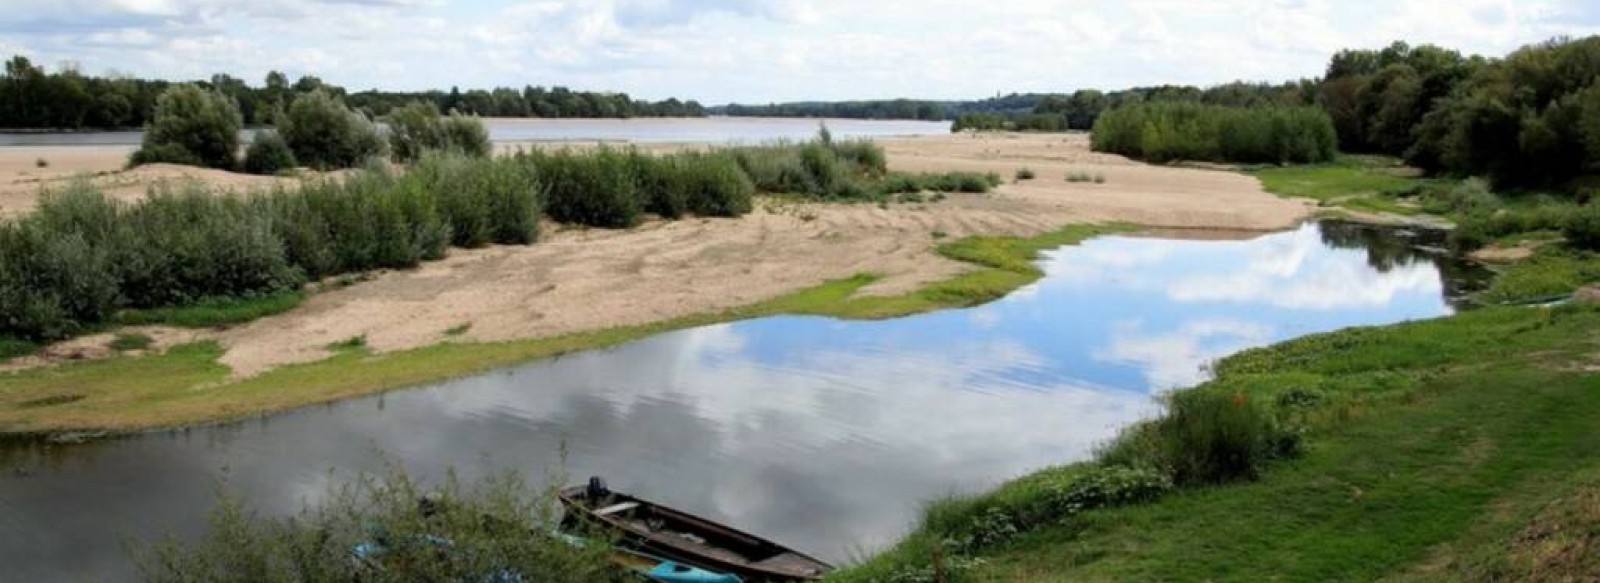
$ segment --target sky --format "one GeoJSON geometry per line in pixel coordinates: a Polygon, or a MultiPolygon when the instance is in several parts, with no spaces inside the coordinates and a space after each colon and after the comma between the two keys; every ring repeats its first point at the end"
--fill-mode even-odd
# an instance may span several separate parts
{"type": "Polygon", "coordinates": [[[184,81],[226,72],[259,85],[268,70],[314,75],[346,88],[406,90],[538,85],[627,92],[636,97],[697,99],[706,104],[889,98],[972,99],[1013,92],[1058,92],[1086,88],[1112,89],[1164,83],[1207,85],[1237,80],[1276,81],[1320,75],[1332,53],[1344,47],[1377,48],[1397,39],[1498,56],[1525,44],[1563,35],[1600,34],[1600,0],[978,0],[0,0],[0,55],[23,54],[52,70],[68,61],[89,75],[112,72],[184,81]]]}

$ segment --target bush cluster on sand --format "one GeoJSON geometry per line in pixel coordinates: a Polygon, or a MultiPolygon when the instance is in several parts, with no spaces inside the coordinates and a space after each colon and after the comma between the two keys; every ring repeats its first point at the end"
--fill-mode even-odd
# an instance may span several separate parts
{"type": "Polygon", "coordinates": [[[148,309],[193,304],[217,298],[258,298],[295,289],[307,279],[359,270],[413,266],[423,260],[440,258],[458,232],[463,244],[531,242],[536,234],[539,184],[533,174],[510,160],[463,161],[439,158],[402,177],[377,166],[338,180],[322,180],[295,190],[282,189],[241,196],[211,192],[194,185],[178,191],[157,190],[145,199],[131,204],[109,198],[85,181],[44,196],[36,213],[0,224],[0,334],[35,340],[59,339],[94,327],[122,309],[148,309]]]}
{"type": "Polygon", "coordinates": [[[414,162],[426,151],[454,151],[470,156],[488,156],[491,152],[491,146],[486,128],[478,118],[454,112],[447,116],[441,115],[437,107],[431,102],[415,101],[392,111],[386,119],[389,131],[389,143],[391,152],[395,160],[401,162],[414,162]]]}
{"type": "Polygon", "coordinates": [[[1332,160],[1336,153],[1336,134],[1329,115],[1315,107],[1229,107],[1176,102],[1154,102],[1128,105],[1102,113],[1096,122],[1091,142],[1095,150],[1115,153],[1159,163],[1179,160],[1246,163],[1313,163],[1332,160]]]}

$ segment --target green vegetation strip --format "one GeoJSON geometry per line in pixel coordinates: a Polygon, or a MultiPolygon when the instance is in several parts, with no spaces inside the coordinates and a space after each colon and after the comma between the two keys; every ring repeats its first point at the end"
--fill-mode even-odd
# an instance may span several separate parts
{"type": "MultiPolygon", "coordinates": [[[[943,554],[944,580],[1043,581],[1372,581],[1381,579],[1443,581],[1582,580],[1600,547],[1592,529],[1600,464],[1600,432],[1593,431],[1600,414],[1600,377],[1594,374],[1600,311],[1586,305],[1558,308],[1491,308],[1435,320],[1322,334],[1235,355],[1219,363],[1217,379],[1194,390],[1236,395],[1242,401],[1272,404],[1279,417],[1299,427],[1306,444],[1301,458],[1275,464],[1256,481],[1231,485],[1191,487],[1154,499],[1149,483],[1128,479],[1116,485],[1129,499],[1098,498],[1088,506],[1067,506],[1035,528],[1013,529],[1000,512],[951,514],[951,501],[933,505],[923,526],[898,547],[832,578],[837,581],[931,580],[934,544],[950,550],[954,534],[981,533],[990,539],[971,554],[943,554]],[[1570,524],[1583,525],[1578,532],[1557,532],[1570,524]]],[[[1091,463],[1042,471],[956,506],[969,509],[1028,507],[1037,498],[1085,491],[1084,476],[1109,476],[1091,463]]]]}
{"type": "Polygon", "coordinates": [[[1122,227],[1077,225],[1031,238],[971,237],[939,246],[940,254],[984,267],[900,296],[856,296],[856,292],[879,278],[869,273],[834,281],[745,307],[651,323],[532,340],[486,343],[447,343],[393,353],[373,354],[360,342],[341,343],[336,355],[318,362],[287,366],[244,380],[229,380],[229,369],[217,361],[225,351],[214,342],[202,342],[174,347],[159,355],[114,358],[0,375],[0,432],[39,433],[70,431],[130,431],[235,418],[452,378],[548,356],[615,345],[665,331],[776,314],[807,314],[851,318],[885,318],[941,308],[969,306],[993,300],[1043,275],[1032,262],[1040,250],[1069,244],[1122,227]]]}

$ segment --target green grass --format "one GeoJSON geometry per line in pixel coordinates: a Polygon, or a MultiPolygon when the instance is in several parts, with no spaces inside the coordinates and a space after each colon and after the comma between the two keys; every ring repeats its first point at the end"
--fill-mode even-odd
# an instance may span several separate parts
{"type": "Polygon", "coordinates": [[[539,358],[620,344],[665,331],[778,314],[806,314],[850,318],[885,318],[936,309],[972,305],[993,300],[1043,275],[1031,262],[1040,250],[1069,244],[1122,227],[1078,225],[1030,238],[976,237],[949,242],[937,248],[941,254],[985,267],[899,296],[860,296],[856,292],[880,278],[868,273],[840,279],[744,307],[644,324],[512,342],[450,342],[392,353],[374,354],[361,342],[338,343],[329,359],[282,367],[245,380],[229,381],[227,367],[217,362],[224,350],[214,342],[204,342],[173,347],[159,354],[136,357],[127,356],[0,374],[0,433],[42,433],[68,431],[129,431],[235,418],[458,377],[539,358]],[[70,393],[74,399],[46,407],[22,405],[70,393]]]}
{"type": "Polygon", "coordinates": [[[110,349],[120,352],[136,350],[143,350],[149,348],[153,341],[149,336],[138,333],[118,333],[109,344],[110,349]]]}
{"type": "MultiPolygon", "coordinates": [[[[1084,511],[976,553],[982,562],[963,578],[982,581],[1375,581],[1391,575],[1409,580],[1491,581],[1479,567],[1490,563],[1507,572],[1527,571],[1539,552],[1518,539],[1517,532],[1539,521],[1553,504],[1557,521],[1598,515],[1592,490],[1600,473],[1600,434],[1593,427],[1600,414],[1600,377],[1584,370],[1596,364],[1600,310],[1571,306],[1554,310],[1514,307],[1481,309],[1449,318],[1317,335],[1235,355],[1218,364],[1218,378],[1204,387],[1277,404],[1281,415],[1303,427],[1307,451],[1301,458],[1273,465],[1257,482],[1180,490],[1153,503],[1084,511]]],[[[924,527],[892,551],[832,577],[838,581],[886,580],[892,566],[923,558],[939,534],[924,527]]],[[[1037,485],[1088,470],[1089,465],[1054,468],[1019,479],[984,497],[1038,497],[1037,485]]],[[[1590,575],[1593,571],[1571,570],[1540,581],[1590,575]]],[[[1566,541],[1595,551],[1597,539],[1566,541]]],[[[945,502],[929,513],[947,512],[945,502]]]]}
{"type": "Polygon", "coordinates": [[[227,326],[289,311],[302,303],[307,296],[303,291],[292,291],[252,298],[215,298],[207,299],[185,306],[140,310],[127,310],[117,315],[116,323],[120,325],[164,325],[197,328],[227,326]]]}
{"type": "Polygon", "coordinates": [[[1482,302],[1493,304],[1536,300],[1566,294],[1583,285],[1600,280],[1600,254],[1565,249],[1546,247],[1530,258],[1514,263],[1498,276],[1488,289],[1481,293],[1478,298],[1482,302]]]}
{"type": "Polygon", "coordinates": [[[1437,180],[1417,177],[1396,159],[1374,156],[1353,156],[1345,155],[1330,163],[1303,165],[1254,167],[1247,172],[1261,180],[1264,190],[1282,196],[1314,199],[1322,206],[1337,206],[1357,211],[1390,213],[1406,215],[1418,214],[1422,211],[1416,207],[1400,203],[1396,195],[1441,182],[1437,180]]]}

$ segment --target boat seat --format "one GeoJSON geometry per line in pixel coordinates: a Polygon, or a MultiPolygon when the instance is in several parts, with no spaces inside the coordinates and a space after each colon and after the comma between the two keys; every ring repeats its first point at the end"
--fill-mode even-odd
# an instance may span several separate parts
{"type": "Polygon", "coordinates": [[[639,502],[629,501],[616,504],[599,509],[594,512],[597,515],[604,516],[621,513],[631,510],[639,506],[639,502]]]}

